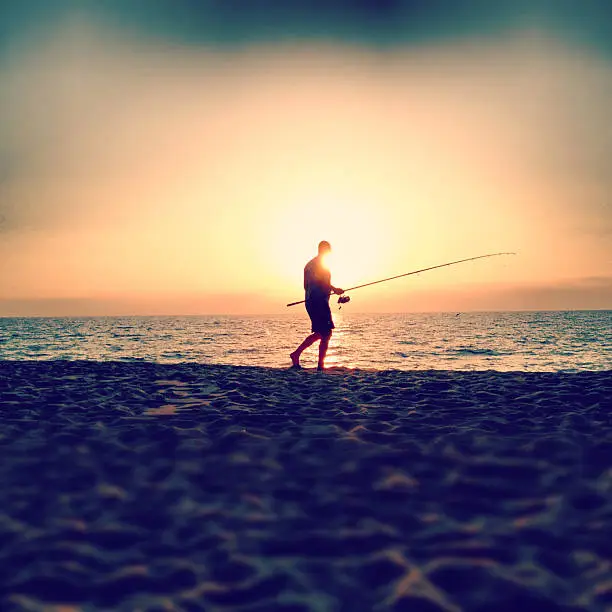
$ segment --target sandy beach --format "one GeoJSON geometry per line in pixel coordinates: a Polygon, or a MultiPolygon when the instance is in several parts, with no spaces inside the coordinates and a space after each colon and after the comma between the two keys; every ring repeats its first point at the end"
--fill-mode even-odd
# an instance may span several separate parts
{"type": "Polygon", "coordinates": [[[424,371],[416,372],[332,370],[325,373],[247,367],[129,363],[0,361],[0,609],[57,612],[84,610],[168,611],[237,610],[265,612],[407,610],[412,612],[612,610],[612,372],[574,374],[424,371]]]}

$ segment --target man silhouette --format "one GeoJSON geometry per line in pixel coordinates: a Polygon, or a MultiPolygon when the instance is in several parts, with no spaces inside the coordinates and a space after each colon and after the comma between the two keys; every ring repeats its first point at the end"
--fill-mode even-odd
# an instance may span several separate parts
{"type": "Polygon", "coordinates": [[[294,368],[300,368],[299,360],[303,351],[320,339],[318,363],[318,370],[323,370],[325,358],[334,326],[329,305],[329,297],[332,292],[339,295],[345,292],[331,285],[331,274],[324,264],[324,257],[331,252],[331,247],[328,241],[321,241],[318,246],[318,255],[307,263],[304,269],[305,305],[312,324],[312,332],[290,356],[294,368]]]}

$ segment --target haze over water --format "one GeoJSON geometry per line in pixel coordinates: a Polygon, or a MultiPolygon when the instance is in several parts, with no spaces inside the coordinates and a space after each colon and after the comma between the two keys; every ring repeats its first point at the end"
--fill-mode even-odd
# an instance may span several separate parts
{"type": "MultiPolygon", "coordinates": [[[[612,311],[450,313],[428,314],[357,314],[333,308],[336,326],[326,364],[330,367],[412,370],[416,369],[558,371],[604,370],[612,369],[612,311]]],[[[296,311],[286,315],[258,316],[36,318],[0,318],[0,360],[143,360],[164,363],[184,362],[276,367],[288,367],[290,363],[288,355],[309,330],[306,314],[296,311]]],[[[303,355],[302,363],[306,368],[315,366],[316,352],[311,349],[303,355]]]]}

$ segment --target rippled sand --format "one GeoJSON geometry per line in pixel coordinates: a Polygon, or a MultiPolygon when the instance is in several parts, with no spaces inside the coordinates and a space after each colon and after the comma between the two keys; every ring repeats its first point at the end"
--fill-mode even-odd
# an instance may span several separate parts
{"type": "Polygon", "coordinates": [[[69,612],[80,610],[132,610],[367,611],[376,610],[445,611],[612,610],[612,373],[544,374],[481,372],[377,372],[333,370],[328,373],[220,366],[71,362],[0,362],[0,609],[69,612]]]}

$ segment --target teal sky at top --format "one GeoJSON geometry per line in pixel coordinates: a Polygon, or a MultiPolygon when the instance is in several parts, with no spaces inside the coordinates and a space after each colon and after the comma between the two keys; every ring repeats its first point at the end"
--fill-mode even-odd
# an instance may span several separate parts
{"type": "Polygon", "coordinates": [[[608,0],[3,0],[0,15],[0,53],[9,52],[14,42],[18,43],[73,12],[78,11],[122,28],[131,29],[135,34],[167,40],[175,44],[219,47],[224,49],[254,44],[297,40],[337,42],[382,48],[418,44],[447,38],[492,36],[516,27],[536,27],[552,31],[574,43],[588,46],[612,58],[612,3],[608,0]]]}

